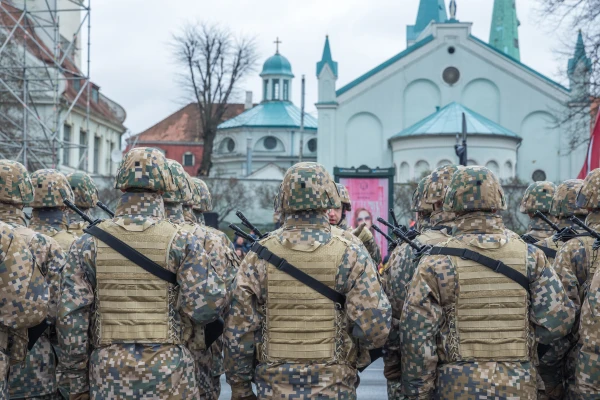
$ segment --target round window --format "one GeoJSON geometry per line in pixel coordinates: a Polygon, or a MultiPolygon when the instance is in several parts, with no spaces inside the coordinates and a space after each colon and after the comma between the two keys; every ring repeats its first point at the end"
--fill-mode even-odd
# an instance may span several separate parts
{"type": "Polygon", "coordinates": [[[233,152],[235,149],[235,143],[233,139],[229,138],[227,142],[226,147],[228,152],[233,152]]]}
{"type": "Polygon", "coordinates": [[[454,67],[447,67],[443,72],[443,79],[447,84],[452,85],[456,83],[460,78],[460,73],[458,69],[454,67]]]}
{"type": "Polygon", "coordinates": [[[264,147],[268,150],[274,150],[277,145],[277,140],[275,137],[269,136],[264,139],[264,147]]]}
{"type": "Polygon", "coordinates": [[[315,152],[317,151],[317,139],[313,138],[314,139],[310,139],[307,144],[308,148],[309,151],[314,153],[315,152]]]}
{"type": "Polygon", "coordinates": [[[545,181],[546,179],[546,173],[542,170],[535,170],[532,175],[533,182],[534,181],[536,182],[541,181],[545,181]]]}

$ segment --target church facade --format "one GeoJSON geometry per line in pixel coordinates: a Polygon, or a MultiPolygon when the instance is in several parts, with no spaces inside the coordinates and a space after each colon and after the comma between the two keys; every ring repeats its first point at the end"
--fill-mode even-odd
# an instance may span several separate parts
{"type": "Polygon", "coordinates": [[[495,0],[489,43],[471,34],[472,23],[456,20],[456,2],[451,0],[449,17],[444,0],[421,0],[416,24],[407,27],[407,48],[339,89],[335,87],[340,66],[333,59],[329,37],[325,42],[322,59],[317,63],[318,95],[318,161],[332,171],[334,167],[357,167],[361,165],[372,167],[396,167],[396,182],[411,181],[442,165],[458,162],[454,147],[462,130],[462,115],[465,114],[469,164],[485,165],[506,180],[518,178],[526,182],[537,180],[559,181],[577,176],[585,156],[585,146],[569,152],[566,131],[572,127],[559,124],[560,116],[575,102],[585,96],[587,85],[574,83],[586,81],[589,68],[582,41],[569,65],[570,88],[565,87],[520,62],[515,0],[495,0]]]}

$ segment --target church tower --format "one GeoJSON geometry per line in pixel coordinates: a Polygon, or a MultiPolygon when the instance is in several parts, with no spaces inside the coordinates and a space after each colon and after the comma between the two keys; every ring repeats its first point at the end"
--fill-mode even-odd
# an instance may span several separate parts
{"type": "Polygon", "coordinates": [[[291,82],[294,77],[290,63],[287,58],[281,55],[279,51],[279,45],[281,42],[278,37],[275,42],[276,46],[276,53],[265,61],[260,77],[263,79],[263,93],[262,102],[273,101],[290,101],[291,97],[291,82]]]}
{"type": "Polygon", "coordinates": [[[433,21],[437,23],[442,23],[448,20],[446,11],[445,0],[420,0],[417,18],[415,25],[411,25],[407,26],[407,46],[410,46],[415,43],[420,33],[433,21]]]}
{"type": "Polygon", "coordinates": [[[516,0],[494,0],[493,14],[492,19],[490,34],[489,44],[500,51],[519,61],[520,61],[520,56],[518,32],[518,28],[520,24],[517,17],[516,6],[516,0]]]}
{"type": "Polygon", "coordinates": [[[333,171],[336,147],[335,138],[335,131],[336,111],[338,106],[336,94],[336,83],[338,76],[338,63],[333,60],[328,35],[326,38],[321,60],[316,65],[316,73],[318,81],[318,102],[315,104],[318,112],[318,137],[319,143],[317,153],[317,161],[322,164],[331,172],[333,171]]]}
{"type": "Polygon", "coordinates": [[[336,82],[338,77],[338,63],[334,61],[333,62],[328,35],[326,38],[321,61],[317,63],[318,95],[318,102],[321,103],[335,101],[336,82]]]}
{"type": "Polygon", "coordinates": [[[578,36],[576,45],[574,55],[568,62],[568,72],[567,70],[570,85],[572,101],[578,102],[583,101],[588,101],[590,79],[590,75],[592,64],[591,60],[587,57],[585,47],[581,30],[580,29],[578,36]]]}

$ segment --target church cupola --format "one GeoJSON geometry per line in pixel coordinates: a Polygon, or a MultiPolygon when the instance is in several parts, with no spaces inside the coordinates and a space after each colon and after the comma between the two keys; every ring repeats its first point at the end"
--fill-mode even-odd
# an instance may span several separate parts
{"type": "Polygon", "coordinates": [[[570,58],[568,62],[568,76],[570,84],[571,96],[573,100],[578,101],[587,100],[589,95],[590,74],[592,66],[592,62],[586,54],[585,46],[581,30],[580,29],[578,36],[573,58],[570,58]]]}
{"type": "Polygon", "coordinates": [[[448,20],[446,9],[445,0],[420,0],[417,18],[415,25],[411,25],[407,26],[407,46],[410,46],[416,42],[419,35],[432,21],[438,23],[444,23],[448,20]]]}
{"type": "Polygon", "coordinates": [[[517,17],[516,4],[516,0],[494,0],[494,4],[490,34],[489,44],[498,50],[519,61],[520,61],[520,55],[518,29],[520,23],[517,17]]]}
{"type": "Polygon", "coordinates": [[[290,101],[291,97],[291,82],[294,77],[290,63],[287,58],[286,58],[279,53],[279,44],[282,43],[279,38],[275,41],[276,47],[276,53],[265,61],[262,71],[260,75],[263,80],[263,101],[290,101]]]}

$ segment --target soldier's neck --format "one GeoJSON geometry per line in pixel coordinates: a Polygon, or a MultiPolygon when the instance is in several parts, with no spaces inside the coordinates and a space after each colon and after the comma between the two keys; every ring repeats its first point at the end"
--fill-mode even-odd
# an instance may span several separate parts
{"type": "Polygon", "coordinates": [[[165,202],[164,206],[165,208],[165,214],[167,219],[171,222],[175,224],[182,224],[186,222],[183,212],[183,208],[181,204],[177,203],[165,202]]]}
{"type": "Polygon", "coordinates": [[[503,233],[505,229],[504,224],[500,215],[491,212],[481,211],[476,211],[461,215],[456,218],[455,223],[457,230],[456,235],[465,234],[477,234],[475,233],[492,234],[503,233]]]}
{"type": "Polygon", "coordinates": [[[596,209],[598,210],[591,211],[588,215],[585,221],[588,226],[593,227],[597,230],[599,225],[600,225],[600,209],[596,209]]]}
{"type": "Polygon", "coordinates": [[[182,209],[183,209],[183,213],[184,219],[186,223],[196,224],[197,222],[196,216],[194,214],[193,210],[191,206],[183,206],[182,209]]]}
{"type": "Polygon", "coordinates": [[[128,216],[132,216],[152,217],[162,219],[165,217],[164,203],[161,195],[154,192],[126,192],[122,194],[115,211],[115,217],[128,216]]]}
{"type": "Polygon", "coordinates": [[[199,211],[195,210],[193,210],[193,212],[196,218],[196,223],[202,226],[205,226],[205,221],[203,213],[199,211]]]}
{"type": "Polygon", "coordinates": [[[15,224],[13,225],[27,226],[26,221],[25,214],[22,209],[21,206],[17,206],[13,204],[0,203],[0,220],[6,223],[15,224]]]}
{"type": "Polygon", "coordinates": [[[337,225],[337,227],[343,230],[347,230],[348,228],[348,224],[347,217],[344,215],[343,217],[337,225]]]}
{"type": "MultiPolygon", "coordinates": [[[[528,229],[529,231],[533,230],[544,231],[552,231],[552,228],[545,222],[540,218],[534,217],[535,218],[531,218],[529,224],[528,229]]],[[[552,216],[549,214],[545,213],[544,215],[553,222],[557,223],[556,222],[556,218],[552,216]]]]}
{"type": "Polygon", "coordinates": [[[441,210],[438,210],[433,212],[430,216],[429,224],[433,227],[439,225],[452,226],[456,218],[456,214],[452,212],[449,212],[441,210]]]}
{"type": "Polygon", "coordinates": [[[48,226],[54,228],[58,230],[65,230],[68,228],[69,220],[66,212],[58,208],[47,208],[37,209],[38,208],[32,210],[32,217],[30,222],[30,226],[48,226]]]}

